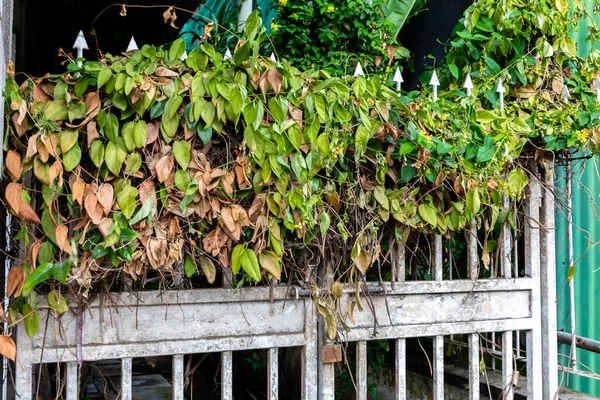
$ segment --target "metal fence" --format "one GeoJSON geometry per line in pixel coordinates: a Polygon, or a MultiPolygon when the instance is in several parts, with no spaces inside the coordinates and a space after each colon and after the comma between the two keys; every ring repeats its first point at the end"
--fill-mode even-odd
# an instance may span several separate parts
{"type": "MultiPolygon", "coordinates": [[[[504,227],[499,244],[499,279],[478,279],[477,239],[473,230],[467,241],[469,278],[461,280],[442,280],[442,236],[433,237],[432,281],[406,281],[404,247],[400,248],[394,270],[395,282],[370,283],[364,290],[369,293],[370,308],[353,316],[349,331],[342,336],[342,341],[356,342],[356,400],[367,400],[367,341],[385,339],[395,341],[395,399],[406,399],[406,339],[433,336],[433,399],[444,399],[444,343],[453,341],[453,335],[465,335],[469,340],[459,345],[468,346],[469,399],[480,399],[480,361],[484,350],[502,358],[503,398],[512,400],[519,374],[514,367],[517,359],[526,361],[527,397],[531,399],[555,399],[557,392],[554,227],[554,207],[552,191],[552,171],[548,171],[548,182],[531,181],[525,202],[524,253],[520,258],[510,228],[504,227]],[[501,344],[492,339],[492,349],[481,345],[483,334],[501,335],[501,344]],[[525,332],[526,343],[521,345],[519,332],[525,332]],[[522,273],[517,272],[520,259],[522,273]]],[[[132,399],[132,357],[173,356],[172,399],[184,399],[184,354],[221,352],[221,393],[223,399],[232,399],[232,351],[267,348],[268,399],[278,399],[278,348],[302,347],[301,399],[335,399],[336,363],[324,363],[321,350],[331,344],[325,335],[326,327],[317,313],[310,290],[286,287],[240,289],[204,289],[158,293],[123,294],[109,306],[96,300],[89,309],[78,315],[66,314],[58,321],[48,314],[48,323],[42,319],[40,332],[31,340],[22,329],[17,332],[18,359],[15,368],[15,392],[18,399],[33,399],[33,365],[41,363],[67,363],[66,399],[78,399],[78,360],[122,359],[121,400],[132,399]]],[[[342,314],[346,315],[356,293],[347,289],[339,300],[342,314]]],[[[324,285],[331,285],[332,275],[325,273],[324,285]]]]}

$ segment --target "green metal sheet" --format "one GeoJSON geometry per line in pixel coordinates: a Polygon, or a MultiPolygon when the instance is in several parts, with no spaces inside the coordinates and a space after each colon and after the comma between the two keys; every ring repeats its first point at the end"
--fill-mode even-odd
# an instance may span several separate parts
{"type": "MultiPolygon", "coordinates": [[[[600,242],[600,217],[598,211],[600,203],[600,160],[595,158],[584,162],[578,162],[572,166],[574,172],[573,183],[573,235],[575,270],[574,284],[576,325],[576,334],[596,340],[600,340],[600,288],[600,247],[588,245],[594,242],[600,242]]],[[[557,304],[557,329],[571,332],[570,294],[567,275],[569,266],[568,223],[566,208],[558,206],[556,221],[557,304]]],[[[564,375],[559,372],[559,382],[572,389],[600,397],[600,380],[572,375],[564,375]]],[[[578,369],[600,373],[600,355],[583,350],[577,350],[578,369]]],[[[586,58],[593,46],[587,42],[587,23],[581,22],[579,31],[574,34],[579,46],[579,55],[586,58]]],[[[568,356],[571,350],[569,345],[558,345],[559,361],[562,365],[568,365],[568,356]]],[[[565,168],[559,171],[557,186],[564,191],[565,185],[565,168]]],[[[588,10],[593,13],[597,0],[585,0],[588,10]]],[[[596,15],[596,20],[600,24],[600,15],[596,15]]]]}

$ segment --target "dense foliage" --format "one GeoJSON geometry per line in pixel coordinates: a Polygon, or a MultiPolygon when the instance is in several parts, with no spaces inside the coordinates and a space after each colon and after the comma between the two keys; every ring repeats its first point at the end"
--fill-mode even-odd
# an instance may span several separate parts
{"type": "MultiPolygon", "coordinates": [[[[568,35],[572,16],[586,17],[579,2],[549,1],[530,2],[477,0],[459,24],[444,67],[438,70],[443,88],[436,103],[428,92],[400,95],[384,84],[385,76],[333,77],[325,71],[303,73],[283,58],[274,62],[259,53],[267,37],[256,13],[250,17],[231,59],[226,59],[207,41],[181,61],[185,44],[179,39],[168,48],[145,47],[124,56],[107,56],[99,62],[69,63],[66,74],[7,83],[6,99],[10,106],[6,166],[10,178],[4,194],[7,204],[22,226],[18,235],[28,246],[27,257],[10,271],[9,294],[19,298],[11,306],[8,317],[14,323],[21,313],[29,334],[37,331],[36,288],[50,292],[49,304],[57,313],[66,312],[66,284],[76,301],[114,286],[126,276],[142,288],[149,273],[167,284],[170,275],[178,282],[200,270],[211,284],[221,268],[232,269],[237,284],[257,282],[267,277],[312,282],[315,267],[323,263],[335,270],[337,278],[357,283],[374,264],[388,263],[398,243],[415,231],[449,235],[475,221],[485,237],[480,250],[483,268],[487,268],[498,224],[512,220],[513,210],[503,208],[502,196],[521,197],[530,175],[535,175],[547,151],[595,149],[600,140],[598,103],[592,85],[597,61],[577,58],[575,45],[568,35]],[[495,83],[502,76],[507,87],[505,112],[498,110],[495,83]],[[471,71],[476,87],[472,97],[460,90],[462,78],[471,71]],[[568,104],[559,99],[565,82],[573,94],[568,104]]],[[[336,336],[336,316],[332,298],[316,302],[330,324],[330,336],[336,336]]],[[[331,293],[339,294],[339,283],[331,293]]]]}

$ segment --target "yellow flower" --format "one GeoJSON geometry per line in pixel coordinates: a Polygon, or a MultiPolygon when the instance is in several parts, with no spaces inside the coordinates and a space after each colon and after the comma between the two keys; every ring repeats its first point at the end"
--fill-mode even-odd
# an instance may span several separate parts
{"type": "Polygon", "coordinates": [[[587,130],[583,129],[578,131],[577,132],[577,140],[580,142],[585,142],[588,138],[590,134],[591,133],[587,130]]]}
{"type": "Polygon", "coordinates": [[[279,29],[278,25],[273,22],[271,22],[271,26],[270,24],[272,31],[277,31],[279,29]]]}
{"type": "Polygon", "coordinates": [[[331,5],[329,6],[328,6],[326,11],[328,12],[326,13],[333,13],[335,11],[335,7],[331,5]]]}
{"type": "Polygon", "coordinates": [[[388,65],[385,69],[386,74],[387,73],[391,73],[392,72],[392,68],[389,66],[388,65]]]}
{"type": "Polygon", "coordinates": [[[284,6],[286,5],[288,0],[278,0],[279,4],[283,6],[284,6]]]}

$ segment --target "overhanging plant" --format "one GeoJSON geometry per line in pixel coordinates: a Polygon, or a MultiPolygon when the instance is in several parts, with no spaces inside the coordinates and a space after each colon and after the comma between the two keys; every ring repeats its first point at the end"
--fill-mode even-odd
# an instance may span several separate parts
{"type": "MultiPolygon", "coordinates": [[[[48,304],[58,314],[68,311],[67,299],[84,304],[87,297],[132,278],[141,289],[148,273],[158,274],[168,286],[170,276],[197,276],[199,269],[210,284],[220,268],[231,269],[238,282],[247,284],[269,278],[310,281],[314,265],[325,264],[336,270],[338,279],[358,283],[375,263],[387,263],[387,254],[412,231],[450,235],[475,220],[486,239],[481,253],[485,269],[496,225],[513,220],[512,211],[502,207],[502,195],[518,199],[546,152],[595,151],[600,140],[598,103],[592,88],[597,58],[579,59],[568,35],[572,16],[587,17],[579,2],[541,1],[533,4],[510,1],[476,1],[458,26],[445,66],[438,70],[444,89],[435,103],[428,92],[399,95],[384,84],[384,76],[334,77],[324,71],[302,73],[283,58],[274,62],[258,53],[267,36],[256,13],[249,18],[231,59],[226,59],[206,41],[181,61],[185,43],[178,39],[168,49],[145,45],[141,50],[121,56],[107,56],[99,62],[69,63],[66,74],[26,79],[21,86],[9,78],[6,91],[8,107],[5,202],[20,224],[18,237],[27,245],[27,257],[10,270],[8,295],[15,298],[6,317],[12,325],[23,320],[30,336],[38,330],[37,291],[49,293],[48,304]],[[493,86],[500,76],[509,84],[505,111],[498,111],[493,86]],[[472,97],[458,89],[463,74],[472,72],[477,88],[472,97]],[[573,93],[568,105],[558,99],[564,81],[573,93]]],[[[336,337],[339,319],[334,300],[342,289],[338,281],[329,293],[316,297],[316,306],[328,321],[330,337],[336,337]]]]}

